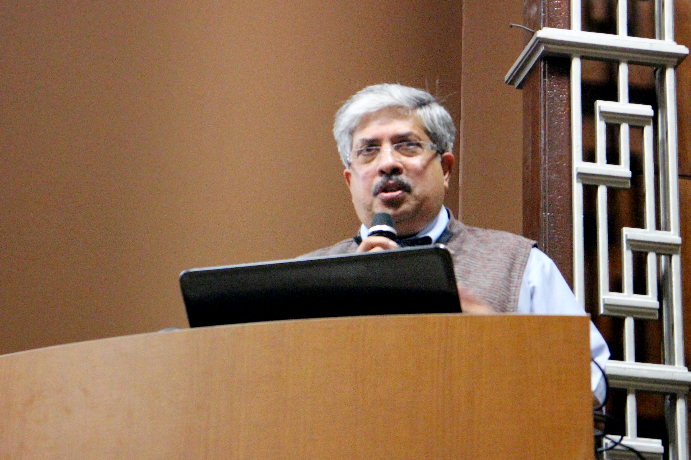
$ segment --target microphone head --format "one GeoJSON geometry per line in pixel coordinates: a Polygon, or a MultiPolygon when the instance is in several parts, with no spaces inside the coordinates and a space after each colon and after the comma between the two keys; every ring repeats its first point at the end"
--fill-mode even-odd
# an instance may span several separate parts
{"type": "Polygon", "coordinates": [[[368,233],[368,236],[383,236],[392,240],[396,238],[397,234],[394,221],[391,215],[387,213],[376,213],[373,217],[368,233]]]}

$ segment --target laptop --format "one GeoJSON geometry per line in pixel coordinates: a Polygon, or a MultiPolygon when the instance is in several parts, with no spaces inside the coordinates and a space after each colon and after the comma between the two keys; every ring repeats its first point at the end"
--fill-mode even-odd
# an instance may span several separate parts
{"type": "Polygon", "coordinates": [[[460,313],[461,309],[451,257],[447,248],[442,245],[426,246],[365,253],[307,258],[228,266],[191,269],[180,273],[180,284],[190,326],[197,327],[267,321],[352,316],[433,313],[460,313]]]}

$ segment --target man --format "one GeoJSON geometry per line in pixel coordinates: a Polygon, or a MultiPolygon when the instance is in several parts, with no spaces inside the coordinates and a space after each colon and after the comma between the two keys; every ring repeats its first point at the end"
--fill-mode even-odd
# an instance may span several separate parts
{"type": "MultiPolygon", "coordinates": [[[[449,113],[427,92],[399,85],[383,84],[367,87],[350,98],[335,115],[334,134],[343,164],[345,181],[350,190],[355,210],[362,224],[358,236],[307,255],[314,256],[395,249],[401,245],[438,242],[444,244],[451,250],[463,311],[473,313],[509,312],[543,314],[581,315],[585,313],[552,260],[536,248],[533,241],[505,232],[468,227],[457,220],[443,204],[454,162],[452,151],[455,135],[455,126],[449,113]],[[392,216],[400,239],[396,241],[380,236],[366,236],[374,215],[384,211],[392,216]]],[[[609,356],[608,348],[601,335],[591,322],[591,356],[603,367],[609,356]]],[[[595,396],[601,401],[604,394],[601,372],[593,366],[592,385],[595,396]]]]}

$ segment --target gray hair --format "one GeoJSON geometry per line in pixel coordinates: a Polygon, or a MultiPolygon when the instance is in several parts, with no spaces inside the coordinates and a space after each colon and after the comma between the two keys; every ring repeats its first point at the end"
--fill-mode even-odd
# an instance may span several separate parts
{"type": "Polygon", "coordinates": [[[350,98],[337,112],[333,130],[334,135],[343,164],[348,167],[350,163],[349,158],[353,140],[353,133],[365,116],[386,108],[401,108],[406,109],[419,118],[431,141],[443,151],[448,152],[452,151],[456,131],[452,118],[446,109],[440,105],[432,95],[422,90],[397,84],[379,84],[364,88],[350,98]]]}

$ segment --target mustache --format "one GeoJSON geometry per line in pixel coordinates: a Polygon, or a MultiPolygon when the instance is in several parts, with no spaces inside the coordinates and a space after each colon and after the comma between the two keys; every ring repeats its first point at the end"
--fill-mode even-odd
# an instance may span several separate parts
{"type": "Polygon", "coordinates": [[[380,193],[384,191],[397,190],[401,190],[410,194],[412,190],[412,185],[405,180],[401,177],[397,175],[384,175],[380,181],[373,187],[372,192],[373,196],[376,196],[380,193]]]}

